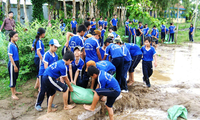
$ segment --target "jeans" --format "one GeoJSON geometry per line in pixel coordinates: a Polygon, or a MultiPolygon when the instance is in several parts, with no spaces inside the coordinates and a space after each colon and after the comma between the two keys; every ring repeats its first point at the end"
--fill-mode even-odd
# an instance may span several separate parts
{"type": "Polygon", "coordinates": [[[73,35],[74,34],[76,34],[76,27],[74,28],[72,28],[73,35]]]}
{"type": "Polygon", "coordinates": [[[189,40],[193,42],[193,34],[192,36],[191,32],[189,32],[189,40]]]}
{"type": "Polygon", "coordinates": [[[126,78],[127,80],[127,73],[130,67],[131,63],[131,61],[124,61],[124,63],[122,73],[121,86],[120,85],[122,91],[123,90],[128,90],[127,83],[126,78]]]}

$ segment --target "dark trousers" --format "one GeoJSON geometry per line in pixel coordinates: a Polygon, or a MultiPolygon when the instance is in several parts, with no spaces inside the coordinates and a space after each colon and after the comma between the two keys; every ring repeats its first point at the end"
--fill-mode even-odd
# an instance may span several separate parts
{"type": "Polygon", "coordinates": [[[135,35],[131,35],[132,37],[132,43],[136,44],[136,42],[135,39],[136,41],[135,35]]]}
{"type": "Polygon", "coordinates": [[[193,34],[192,36],[191,32],[189,32],[189,40],[193,42],[193,34]]]}
{"type": "Polygon", "coordinates": [[[116,68],[116,78],[120,86],[121,86],[121,80],[123,76],[122,75],[124,60],[124,58],[122,57],[116,57],[118,58],[114,58],[112,59],[112,63],[116,68]]]}
{"type": "Polygon", "coordinates": [[[125,35],[128,36],[129,34],[129,29],[125,27],[125,35]]]}
{"type": "MultiPolygon", "coordinates": [[[[16,80],[17,82],[19,72],[14,72],[16,71],[14,71],[14,67],[12,63],[11,62],[10,60],[8,63],[8,70],[10,78],[10,82],[9,87],[11,87],[11,88],[16,86],[16,80]]],[[[19,71],[19,61],[14,61],[16,66],[17,66],[18,70],[19,71]]]]}
{"type": "Polygon", "coordinates": [[[174,33],[170,33],[169,39],[169,43],[171,38],[172,36],[172,42],[174,42],[174,33]]]}
{"type": "Polygon", "coordinates": [[[130,32],[128,32],[129,38],[128,37],[128,42],[131,43],[132,41],[131,40],[132,36],[130,32]]]}
{"type": "Polygon", "coordinates": [[[94,32],[95,29],[96,31],[96,28],[91,28],[90,30],[92,35],[93,31],[94,32]]]}
{"type": "Polygon", "coordinates": [[[143,37],[144,35],[142,33],[141,38],[141,47],[143,44],[143,37]]]}
{"type": "Polygon", "coordinates": [[[143,77],[143,81],[146,82],[147,85],[150,85],[150,83],[149,79],[153,72],[152,67],[152,61],[142,61],[142,65],[143,77]]]}
{"type": "Polygon", "coordinates": [[[34,59],[35,67],[36,65],[37,78],[39,78],[39,76],[38,75],[41,64],[41,61],[39,57],[35,57],[34,59]]]}
{"type": "Polygon", "coordinates": [[[104,36],[100,36],[102,37],[99,39],[99,44],[102,48],[104,40],[104,36]]]}
{"type": "Polygon", "coordinates": [[[165,32],[161,32],[161,39],[164,40],[165,40],[165,32]]]}
{"type": "Polygon", "coordinates": [[[117,26],[113,26],[113,31],[117,31],[117,26]]]}
{"type": "Polygon", "coordinates": [[[122,91],[123,90],[128,90],[127,83],[126,78],[127,80],[127,73],[130,67],[131,63],[131,61],[124,61],[124,63],[122,73],[121,86],[120,85],[122,91]]]}
{"type": "Polygon", "coordinates": [[[76,34],[76,27],[74,28],[72,28],[73,35],[74,34],[76,34]]]}

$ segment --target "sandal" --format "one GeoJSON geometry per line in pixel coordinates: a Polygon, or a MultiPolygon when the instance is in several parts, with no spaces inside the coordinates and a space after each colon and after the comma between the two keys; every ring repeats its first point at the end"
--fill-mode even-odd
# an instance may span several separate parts
{"type": "Polygon", "coordinates": [[[57,108],[58,106],[54,104],[53,103],[51,107],[53,108],[57,108]]]}
{"type": "Polygon", "coordinates": [[[39,104],[38,106],[35,106],[35,109],[40,112],[44,110],[42,108],[39,104]]]}

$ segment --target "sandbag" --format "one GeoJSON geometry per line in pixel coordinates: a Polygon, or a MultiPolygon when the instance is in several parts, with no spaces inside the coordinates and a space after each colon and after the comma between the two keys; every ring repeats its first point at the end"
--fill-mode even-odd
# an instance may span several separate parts
{"type": "Polygon", "coordinates": [[[168,41],[169,39],[169,35],[167,33],[165,36],[165,40],[168,41]]]}
{"type": "Polygon", "coordinates": [[[141,44],[141,37],[140,36],[136,36],[136,43],[140,48],[141,44]]]}
{"type": "Polygon", "coordinates": [[[173,120],[177,120],[177,119],[179,116],[185,119],[187,119],[187,109],[182,105],[176,105],[174,106],[170,108],[169,108],[167,112],[168,112],[168,119],[173,120]]]}
{"type": "Polygon", "coordinates": [[[71,84],[71,85],[73,88],[73,92],[71,92],[71,97],[74,103],[81,104],[91,104],[93,100],[94,94],[92,90],[93,89],[86,89],[82,87],[74,85],[75,84],[71,84]]]}

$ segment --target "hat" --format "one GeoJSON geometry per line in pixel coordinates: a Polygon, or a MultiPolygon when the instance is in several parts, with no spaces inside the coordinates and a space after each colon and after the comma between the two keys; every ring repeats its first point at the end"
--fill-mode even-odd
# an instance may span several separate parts
{"type": "Polygon", "coordinates": [[[113,42],[112,38],[107,38],[104,43],[113,43],[113,42]]]}
{"type": "Polygon", "coordinates": [[[91,34],[87,34],[86,37],[89,38],[93,36],[91,34]]]}
{"type": "Polygon", "coordinates": [[[111,32],[110,34],[109,32],[108,37],[113,37],[114,39],[114,36],[111,32]]]}
{"type": "Polygon", "coordinates": [[[76,49],[79,49],[81,52],[82,48],[81,46],[75,46],[74,48],[74,52],[76,49]]]}
{"type": "Polygon", "coordinates": [[[72,18],[73,19],[75,19],[74,15],[72,18]]]}
{"type": "Polygon", "coordinates": [[[122,43],[121,38],[115,38],[114,43],[118,43],[118,42],[122,43]]]}
{"type": "Polygon", "coordinates": [[[86,63],[86,68],[85,72],[87,72],[89,66],[95,66],[96,68],[96,63],[93,61],[91,60],[86,63]]]}
{"type": "Polygon", "coordinates": [[[101,31],[97,30],[94,30],[93,35],[99,35],[100,39],[101,37],[101,31]]]}
{"type": "Polygon", "coordinates": [[[58,41],[58,40],[55,39],[51,39],[49,43],[49,45],[55,45],[56,47],[60,47],[61,46],[58,41]]]}

